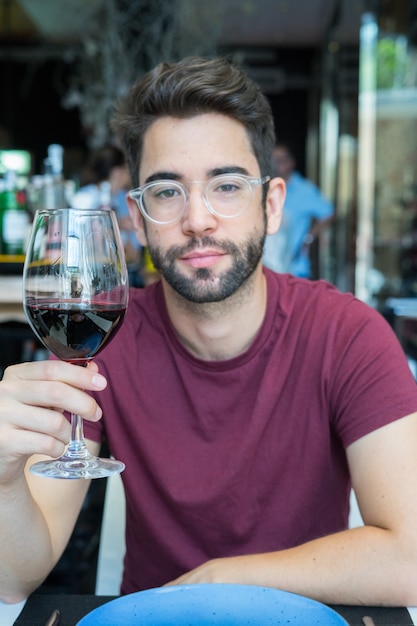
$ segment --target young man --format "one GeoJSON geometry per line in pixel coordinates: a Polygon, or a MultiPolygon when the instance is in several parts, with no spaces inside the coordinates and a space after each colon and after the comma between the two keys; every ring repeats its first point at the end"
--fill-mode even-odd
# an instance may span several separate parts
{"type": "Polygon", "coordinates": [[[127,549],[122,593],[164,584],[215,582],[266,585],[296,592],[329,603],[408,605],[417,604],[417,390],[400,347],[388,325],[375,311],[331,286],[264,271],[261,260],[265,235],[278,229],[286,188],[282,178],[268,179],[274,138],[271,111],[259,89],[238,69],[224,60],[189,59],[175,65],[160,65],[136,84],[118,110],[115,126],[129,157],[135,188],[128,201],[139,241],[148,247],[162,280],[132,294],[128,312],[118,336],[87,369],[56,361],[24,364],[7,369],[0,389],[0,597],[13,602],[35,589],[55,564],[66,545],[88,487],[87,481],[57,481],[34,477],[22,471],[41,454],[61,454],[70,432],[63,410],[81,413],[91,451],[97,454],[102,436],[106,436],[113,454],[127,464],[123,476],[127,503],[127,549]],[[354,485],[365,526],[347,530],[349,492],[354,485]]]}

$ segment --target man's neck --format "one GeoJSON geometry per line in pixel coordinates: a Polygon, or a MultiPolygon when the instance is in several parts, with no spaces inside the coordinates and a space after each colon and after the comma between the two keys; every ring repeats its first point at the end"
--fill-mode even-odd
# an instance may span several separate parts
{"type": "Polygon", "coordinates": [[[189,352],[198,358],[209,361],[231,359],[246,351],[253,341],[259,330],[265,316],[267,293],[266,280],[260,264],[253,274],[249,277],[237,292],[222,302],[199,304],[190,302],[179,296],[163,279],[162,282],[169,316],[180,341],[189,352]]]}

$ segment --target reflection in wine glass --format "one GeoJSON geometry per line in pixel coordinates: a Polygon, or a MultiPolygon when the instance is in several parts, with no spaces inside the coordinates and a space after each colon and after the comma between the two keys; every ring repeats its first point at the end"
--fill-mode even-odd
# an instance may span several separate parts
{"type": "MultiPolygon", "coordinates": [[[[128,281],[122,241],[114,212],[102,209],[58,209],[54,210],[41,210],[36,212],[24,268],[24,309],[30,325],[42,343],[60,359],[78,365],[86,365],[114,336],[123,321],[128,301],[128,281]]],[[[31,466],[30,471],[36,475],[60,478],[91,478],[104,477],[124,470],[124,464],[114,459],[102,459],[92,456],[85,445],[81,416],[71,415],[71,440],[64,455],[58,459],[42,461],[31,466]]]]}

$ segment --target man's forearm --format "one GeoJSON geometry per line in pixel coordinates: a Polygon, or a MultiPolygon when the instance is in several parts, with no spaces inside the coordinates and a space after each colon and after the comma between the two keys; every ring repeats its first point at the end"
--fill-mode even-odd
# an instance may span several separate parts
{"type": "Polygon", "coordinates": [[[390,531],[372,527],[361,527],[319,539],[289,550],[259,556],[258,567],[256,558],[246,563],[247,571],[253,571],[255,576],[254,585],[258,576],[264,578],[266,584],[307,596],[328,604],[336,604],[406,606],[417,603],[417,563],[415,551],[412,546],[401,545],[390,531]]]}
{"type": "Polygon", "coordinates": [[[361,527],[322,538],[288,550],[263,554],[233,557],[210,561],[175,580],[172,584],[215,582],[249,584],[274,587],[307,596],[328,604],[407,606],[417,605],[417,561],[416,548],[409,544],[400,543],[390,531],[372,527],[361,527]]]}
{"type": "Polygon", "coordinates": [[[16,602],[24,598],[40,585],[54,565],[52,547],[48,527],[42,514],[32,496],[23,475],[21,481],[12,487],[0,486],[0,599],[6,602],[16,602]]]}

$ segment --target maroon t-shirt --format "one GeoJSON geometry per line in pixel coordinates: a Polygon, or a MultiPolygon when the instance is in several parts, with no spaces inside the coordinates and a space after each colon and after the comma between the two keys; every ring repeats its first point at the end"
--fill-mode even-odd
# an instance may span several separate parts
{"type": "Polygon", "coordinates": [[[213,557],[278,550],[347,528],[350,486],[345,448],[363,435],[417,410],[417,388],[400,346],[388,324],[379,314],[349,294],[343,294],[327,283],[299,279],[266,271],[268,290],[268,306],[263,324],[251,347],[245,353],[227,361],[206,362],[191,355],[178,340],[167,314],[160,282],[142,290],[133,290],[125,322],[113,342],[97,358],[100,370],[108,379],[108,388],[96,395],[105,415],[98,424],[85,423],[85,437],[97,440],[106,435],[113,455],[127,463],[122,476],[126,493],[126,555],[122,594],[158,586],[213,557]]]}

